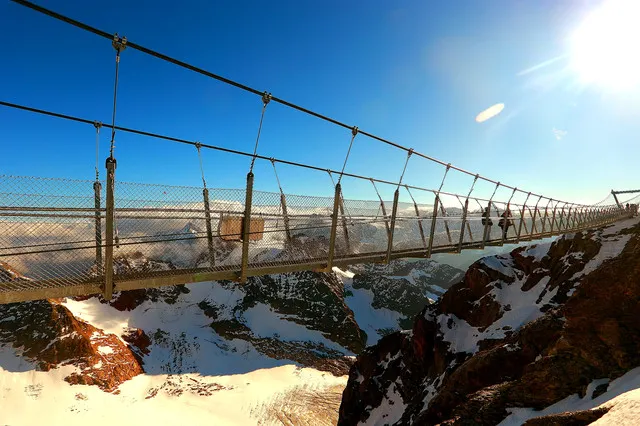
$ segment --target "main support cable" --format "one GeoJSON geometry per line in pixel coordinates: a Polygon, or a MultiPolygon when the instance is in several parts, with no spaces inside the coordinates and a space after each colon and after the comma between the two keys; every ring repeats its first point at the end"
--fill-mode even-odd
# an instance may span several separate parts
{"type": "MultiPolygon", "coordinates": [[[[205,148],[236,155],[271,161],[271,159],[279,163],[308,169],[318,171],[338,174],[341,172],[321,167],[307,164],[299,162],[270,157],[215,145],[200,143],[201,148],[205,148]]],[[[62,119],[91,125],[95,127],[95,120],[91,120],[79,117],[36,108],[14,103],[0,100],[0,106],[3,106],[62,119]]],[[[199,142],[132,128],[109,124],[102,122],[101,126],[107,128],[113,129],[124,132],[193,146],[195,147],[199,142]]],[[[342,175],[358,179],[372,180],[379,183],[397,186],[399,182],[396,182],[345,172],[342,175]]],[[[456,169],[449,164],[446,169],[442,182],[437,192],[441,194],[455,196],[456,194],[441,190],[447,174],[450,169],[456,169]]],[[[436,192],[432,189],[427,188],[414,185],[407,185],[412,189],[430,192],[436,192]]],[[[587,207],[587,205],[581,204],[574,204],[578,207],[587,207]]],[[[531,192],[532,196],[544,197],[531,192]]],[[[487,199],[477,198],[481,201],[487,201],[487,199]]],[[[502,187],[509,188],[509,186],[501,184],[502,187]]],[[[126,45],[130,47],[130,41],[126,45]]],[[[358,133],[363,133],[360,129],[358,133]]]]}
{"type": "MultiPolygon", "coordinates": [[[[213,73],[132,42],[128,42],[127,46],[144,53],[157,58],[174,64],[189,70],[214,79],[243,90],[263,97],[264,93],[258,90],[232,80],[213,73]]],[[[38,5],[32,2],[25,0],[11,0],[14,2],[38,12],[97,35],[104,38],[110,39],[114,38],[111,34],[38,5]]],[[[276,97],[271,97],[272,100],[288,107],[348,129],[353,129],[353,127],[337,120],[276,97]]],[[[475,176],[475,174],[424,154],[413,151],[418,156],[446,167],[471,176],[475,176]]],[[[397,143],[364,131],[359,130],[360,133],[370,138],[408,152],[411,149],[397,143]]],[[[497,184],[497,181],[481,176],[480,178],[490,183],[497,184]]],[[[502,184],[504,188],[514,189],[514,187],[508,185],[502,184]]],[[[536,197],[538,194],[531,193],[536,197]]],[[[520,189],[520,192],[526,193],[520,189]]]]}
{"type": "MultiPolygon", "coordinates": [[[[200,143],[201,147],[231,154],[271,161],[272,158],[275,162],[322,172],[328,172],[337,174],[341,172],[329,169],[298,162],[280,159],[251,153],[220,146],[200,143]]],[[[63,119],[93,125],[94,121],[82,118],[35,108],[21,105],[4,101],[0,101],[0,105],[31,112],[63,119]]],[[[194,146],[198,145],[198,142],[188,140],[146,131],[120,126],[112,126],[103,122],[102,126],[109,128],[113,127],[117,130],[125,132],[154,138],[194,146]]],[[[398,183],[385,180],[344,172],[344,176],[367,180],[373,179],[377,182],[395,186],[398,183]]],[[[432,191],[429,189],[413,185],[410,185],[410,188],[425,191],[432,191]]]]}

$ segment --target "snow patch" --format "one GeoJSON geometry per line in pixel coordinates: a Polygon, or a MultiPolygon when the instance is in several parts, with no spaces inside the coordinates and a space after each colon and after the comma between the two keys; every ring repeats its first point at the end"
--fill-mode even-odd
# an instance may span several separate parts
{"type": "Polygon", "coordinates": [[[114,349],[108,346],[99,346],[98,349],[97,349],[100,354],[104,355],[108,355],[114,353],[114,349]]]}
{"type": "Polygon", "coordinates": [[[355,319],[359,327],[367,333],[367,345],[373,345],[383,336],[379,330],[391,329],[395,330],[399,329],[399,322],[404,316],[398,312],[384,308],[376,309],[372,306],[374,296],[372,291],[367,289],[353,289],[351,278],[344,280],[346,291],[351,292],[352,296],[346,296],[345,302],[349,308],[353,311],[355,319]]]}
{"type": "Polygon", "coordinates": [[[379,426],[395,424],[397,422],[401,419],[407,407],[402,398],[397,388],[397,384],[395,382],[390,385],[381,403],[369,413],[369,416],[365,422],[360,424],[363,426],[379,426]]]}
{"type": "Polygon", "coordinates": [[[537,417],[571,411],[589,410],[598,407],[612,407],[610,411],[591,425],[633,425],[640,424],[640,367],[629,371],[624,375],[613,381],[609,385],[606,392],[594,399],[591,398],[594,390],[598,385],[607,383],[609,379],[597,379],[590,384],[584,398],[580,398],[577,393],[539,411],[535,411],[531,408],[509,408],[510,415],[501,422],[498,426],[513,426],[520,425],[529,419],[537,417]]]}

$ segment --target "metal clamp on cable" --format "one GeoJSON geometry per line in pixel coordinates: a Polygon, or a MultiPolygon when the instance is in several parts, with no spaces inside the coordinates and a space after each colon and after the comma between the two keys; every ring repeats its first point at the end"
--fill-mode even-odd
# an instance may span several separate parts
{"type": "Polygon", "coordinates": [[[263,103],[265,106],[271,101],[272,97],[271,93],[269,93],[265,91],[262,96],[262,99],[263,103]]]}
{"type": "Polygon", "coordinates": [[[357,126],[354,126],[352,129],[352,134],[354,138],[358,133],[359,131],[357,126]]]}
{"type": "Polygon", "coordinates": [[[121,36],[120,38],[116,32],[114,35],[114,37],[112,42],[112,46],[119,52],[123,51],[126,48],[127,40],[126,36],[121,38],[121,36]]]}

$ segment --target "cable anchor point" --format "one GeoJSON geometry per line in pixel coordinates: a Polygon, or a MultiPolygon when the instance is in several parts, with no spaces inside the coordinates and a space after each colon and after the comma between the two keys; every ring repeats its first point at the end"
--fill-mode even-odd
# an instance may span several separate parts
{"type": "Polygon", "coordinates": [[[352,136],[354,137],[358,134],[359,130],[357,126],[354,126],[352,129],[352,136]]]}

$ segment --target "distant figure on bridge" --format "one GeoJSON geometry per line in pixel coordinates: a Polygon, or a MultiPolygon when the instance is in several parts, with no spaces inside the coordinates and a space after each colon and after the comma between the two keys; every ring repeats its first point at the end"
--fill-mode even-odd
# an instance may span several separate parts
{"type": "Polygon", "coordinates": [[[488,224],[488,226],[492,226],[494,224],[493,223],[490,217],[490,212],[489,207],[486,207],[483,212],[482,215],[482,225],[485,226],[488,224]]]}
{"type": "Polygon", "coordinates": [[[509,227],[513,225],[513,221],[510,218],[512,217],[511,212],[509,208],[507,208],[502,214],[500,219],[498,225],[503,231],[503,238],[506,238],[509,227]]]}

